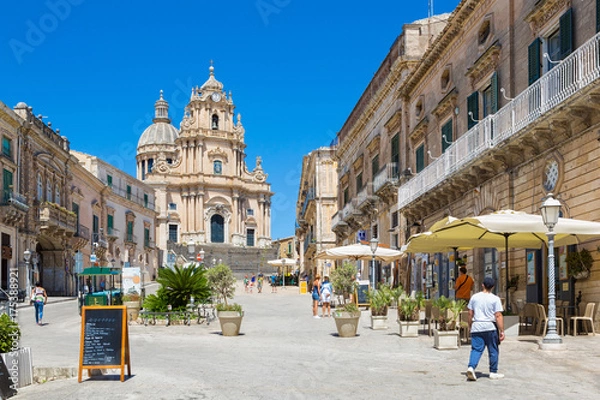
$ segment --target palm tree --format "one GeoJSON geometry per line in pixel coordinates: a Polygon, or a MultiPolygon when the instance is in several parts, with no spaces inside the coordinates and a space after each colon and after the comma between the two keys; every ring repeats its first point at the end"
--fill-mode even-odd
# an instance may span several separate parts
{"type": "Polygon", "coordinates": [[[161,269],[157,281],[161,286],[157,293],[159,299],[164,299],[171,305],[174,310],[184,309],[190,301],[192,296],[200,301],[208,299],[211,295],[211,291],[206,274],[206,270],[197,264],[193,264],[188,267],[176,266],[172,269],[169,268],[161,269]]]}

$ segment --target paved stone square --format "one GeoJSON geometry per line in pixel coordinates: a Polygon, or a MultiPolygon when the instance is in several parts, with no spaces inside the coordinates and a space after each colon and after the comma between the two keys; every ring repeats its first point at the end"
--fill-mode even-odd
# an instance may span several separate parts
{"type": "MultiPolygon", "coordinates": [[[[390,330],[370,330],[369,312],[363,311],[357,337],[346,339],[337,337],[333,318],[313,319],[310,295],[299,295],[297,287],[279,288],[275,295],[267,284],[263,293],[246,294],[240,286],[235,300],[244,305],[245,314],[240,337],[221,337],[218,320],[209,325],[175,326],[130,326],[132,376],[120,383],[117,374],[90,378],[78,383],[76,378],[58,380],[21,389],[15,399],[89,399],[97,396],[127,399],[350,399],[444,398],[461,399],[487,398],[504,399],[564,398],[595,399],[600,391],[598,364],[600,360],[600,336],[564,337],[567,350],[558,352],[540,351],[537,344],[539,337],[529,336],[508,338],[501,346],[500,371],[507,377],[495,382],[487,378],[487,355],[483,356],[478,372],[478,382],[467,382],[465,374],[469,345],[454,351],[438,351],[433,348],[433,339],[424,334],[417,338],[400,338],[396,321],[390,319],[390,330]]],[[[75,301],[48,305],[45,314],[46,326],[35,327],[31,308],[21,308],[23,345],[33,347],[34,364],[39,367],[78,367],[80,322],[75,301]],[[57,321],[52,319],[61,306],[73,313],[57,321]]]]}

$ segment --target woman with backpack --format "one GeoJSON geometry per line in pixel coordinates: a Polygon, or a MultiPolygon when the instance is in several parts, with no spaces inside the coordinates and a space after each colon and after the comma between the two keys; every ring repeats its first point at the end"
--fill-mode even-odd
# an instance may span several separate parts
{"type": "Polygon", "coordinates": [[[47,302],[48,297],[46,292],[44,288],[42,287],[40,282],[36,282],[35,287],[32,291],[30,298],[33,303],[35,308],[35,312],[36,322],[39,326],[43,325],[42,319],[43,315],[43,307],[47,302]]]}

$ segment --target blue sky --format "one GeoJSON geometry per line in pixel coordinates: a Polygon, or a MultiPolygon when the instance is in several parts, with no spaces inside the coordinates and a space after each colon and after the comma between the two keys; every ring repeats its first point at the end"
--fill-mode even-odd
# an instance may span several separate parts
{"type": "MultiPolygon", "coordinates": [[[[246,131],[247,164],[252,170],[257,155],[261,156],[274,196],[272,200],[272,239],[294,235],[295,212],[302,157],[312,150],[331,143],[405,24],[428,16],[428,0],[319,1],[315,0],[161,1],[134,1],[50,0],[46,1],[12,1],[4,4],[0,20],[0,100],[12,108],[20,101],[24,101],[69,139],[73,149],[95,155],[135,176],[135,151],[140,134],[151,122],[160,89],[169,102],[171,122],[178,128],[193,85],[201,86],[207,78],[210,60],[214,60],[216,78],[231,92],[246,131]]],[[[434,0],[434,15],[452,11],[460,0],[434,0]]]]}

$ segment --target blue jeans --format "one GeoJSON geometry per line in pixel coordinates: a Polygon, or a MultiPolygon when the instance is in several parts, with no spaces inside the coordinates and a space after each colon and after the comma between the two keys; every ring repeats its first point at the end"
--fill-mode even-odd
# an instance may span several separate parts
{"type": "Polygon", "coordinates": [[[468,367],[476,368],[479,362],[485,348],[487,347],[489,360],[489,369],[490,373],[496,373],[498,370],[499,350],[498,344],[498,334],[496,330],[491,331],[481,332],[471,332],[471,341],[472,347],[468,367]]]}
{"type": "Polygon", "coordinates": [[[36,323],[40,323],[42,320],[43,315],[43,311],[44,303],[42,302],[36,302],[38,301],[34,302],[35,311],[36,323]]]}

